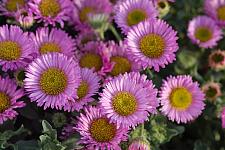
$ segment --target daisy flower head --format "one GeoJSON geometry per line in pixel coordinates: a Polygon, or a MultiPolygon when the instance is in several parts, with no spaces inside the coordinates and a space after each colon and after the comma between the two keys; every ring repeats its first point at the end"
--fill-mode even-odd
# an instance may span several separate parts
{"type": "Polygon", "coordinates": [[[205,94],[207,99],[208,99],[212,102],[216,100],[216,98],[220,97],[222,94],[221,89],[221,85],[219,83],[213,82],[209,82],[202,86],[202,89],[205,94]]]}
{"type": "Polygon", "coordinates": [[[218,27],[216,23],[214,20],[207,16],[199,16],[194,18],[189,22],[188,31],[188,36],[191,40],[194,43],[199,45],[200,47],[205,48],[211,48],[217,45],[218,42],[221,38],[222,40],[222,31],[219,26],[218,27]]]}
{"type": "Polygon", "coordinates": [[[110,57],[110,61],[113,65],[113,67],[111,71],[109,73],[110,76],[114,77],[119,75],[120,74],[128,73],[134,71],[140,71],[141,67],[132,60],[127,53],[128,49],[126,44],[123,42],[121,42],[118,44],[113,41],[109,41],[107,45],[107,49],[109,52],[110,57]]]}
{"type": "Polygon", "coordinates": [[[112,5],[109,0],[80,0],[82,1],[75,2],[75,4],[78,10],[77,13],[77,19],[75,20],[77,25],[83,24],[87,24],[88,20],[88,16],[91,14],[103,14],[110,15],[112,11],[112,5]]]}
{"type": "Polygon", "coordinates": [[[84,113],[80,115],[78,119],[77,126],[75,127],[78,133],[79,132],[81,136],[80,144],[81,143],[87,145],[86,148],[90,150],[96,149],[100,150],[111,149],[120,149],[119,145],[121,141],[126,141],[128,136],[127,134],[128,130],[127,128],[117,127],[116,123],[111,123],[108,118],[104,115],[102,113],[100,108],[93,107],[89,107],[84,109],[84,113]]]}
{"type": "Polygon", "coordinates": [[[78,63],[79,62],[80,67],[83,68],[94,69],[95,72],[98,72],[99,75],[103,75],[103,76],[112,69],[112,65],[110,62],[109,53],[108,55],[106,44],[100,41],[91,41],[84,45],[83,49],[80,51],[76,51],[75,55],[75,59],[78,63]]]}
{"type": "Polygon", "coordinates": [[[173,62],[176,58],[175,52],[179,49],[177,41],[178,39],[177,34],[178,33],[171,28],[165,21],[156,19],[152,19],[142,22],[136,26],[135,26],[128,32],[127,41],[128,49],[128,53],[133,60],[135,62],[142,66],[144,68],[154,68],[154,70],[158,72],[160,69],[160,67],[165,68],[166,65],[173,62]]]}
{"type": "Polygon", "coordinates": [[[21,9],[23,9],[27,7],[27,1],[29,0],[2,0],[0,3],[0,14],[11,17],[14,17],[18,10],[19,11],[21,9]]]}
{"type": "Polygon", "coordinates": [[[75,40],[70,37],[66,32],[60,29],[53,28],[50,30],[49,28],[46,27],[37,29],[35,34],[33,33],[30,35],[33,40],[38,54],[41,55],[46,54],[50,52],[57,52],[65,54],[65,55],[70,57],[74,55],[74,52],[76,48],[75,40]]]}
{"type": "Polygon", "coordinates": [[[150,90],[149,92],[147,88],[143,88],[144,85],[140,83],[131,78],[126,74],[125,74],[115,78],[107,83],[106,84],[104,90],[103,88],[103,93],[100,94],[101,98],[100,99],[100,106],[103,112],[110,120],[112,122],[117,124],[117,126],[127,127],[131,127],[132,125],[133,129],[137,124],[143,123],[146,119],[147,121],[150,114],[149,110],[150,106],[149,93],[155,93],[151,91],[150,90]]]}
{"type": "Polygon", "coordinates": [[[83,68],[81,70],[81,81],[77,89],[77,94],[78,98],[73,102],[71,103],[67,103],[69,104],[65,106],[65,109],[69,109],[67,110],[72,111],[76,110],[78,111],[82,109],[83,109],[84,105],[86,105],[90,102],[94,101],[94,99],[92,96],[96,95],[98,92],[100,87],[100,83],[101,79],[98,74],[91,69],[83,68]]]}
{"type": "Polygon", "coordinates": [[[44,109],[51,107],[51,108],[62,109],[68,102],[70,100],[77,97],[76,90],[79,85],[81,80],[81,76],[80,69],[78,65],[73,59],[68,57],[63,54],[57,53],[49,53],[39,57],[32,62],[28,67],[26,71],[26,77],[24,81],[24,87],[29,96],[31,100],[37,102],[37,106],[44,106],[44,109]]]}
{"type": "Polygon", "coordinates": [[[30,39],[27,32],[25,33],[20,27],[16,26],[11,26],[5,25],[1,27],[0,28],[0,64],[2,67],[3,71],[12,70],[16,70],[24,68],[28,63],[25,59],[29,59],[31,54],[36,50],[33,49],[35,49],[33,41],[30,39]]]}
{"type": "Polygon", "coordinates": [[[142,22],[151,18],[156,18],[158,15],[158,13],[152,2],[148,0],[126,0],[118,3],[114,6],[115,8],[114,7],[115,18],[114,16],[115,21],[125,34],[127,34],[131,27],[136,25],[142,22]]]}
{"type": "Polygon", "coordinates": [[[210,54],[208,59],[209,65],[209,67],[213,69],[214,70],[218,71],[223,70],[225,69],[225,51],[223,50],[224,51],[220,50],[215,50],[217,51],[214,51],[210,54]]]}
{"type": "Polygon", "coordinates": [[[204,3],[204,7],[205,13],[216,21],[218,25],[223,26],[225,26],[225,0],[205,0],[204,3]]]}
{"type": "Polygon", "coordinates": [[[69,0],[32,0],[29,2],[28,3],[30,11],[31,12],[34,14],[34,18],[40,22],[44,22],[45,27],[46,26],[50,25],[55,26],[57,22],[58,23],[59,23],[62,28],[64,25],[64,21],[68,21],[70,19],[69,15],[71,14],[73,8],[72,5],[73,5],[71,1],[69,0]]]}
{"type": "Polygon", "coordinates": [[[17,100],[24,96],[24,92],[22,89],[18,89],[17,91],[17,85],[11,80],[8,77],[4,79],[1,76],[0,78],[0,103],[0,124],[3,124],[3,122],[9,119],[11,120],[17,116],[18,114],[15,110],[15,109],[24,107],[25,105],[26,104],[22,101],[19,101],[17,100]]]}
{"type": "Polygon", "coordinates": [[[193,81],[191,76],[185,75],[181,75],[175,77],[171,76],[164,80],[161,89],[160,93],[160,97],[159,99],[161,103],[161,109],[160,109],[163,114],[169,118],[169,120],[175,121],[178,123],[186,123],[195,119],[201,114],[203,109],[204,109],[205,103],[204,105],[205,95],[201,90],[198,83],[193,81]]]}

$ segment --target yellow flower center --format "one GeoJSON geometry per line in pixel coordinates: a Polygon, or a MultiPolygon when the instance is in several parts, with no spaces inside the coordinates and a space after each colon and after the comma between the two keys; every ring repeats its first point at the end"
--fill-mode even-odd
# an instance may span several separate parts
{"type": "Polygon", "coordinates": [[[85,7],[80,11],[79,16],[81,22],[86,22],[88,19],[88,14],[95,12],[94,11],[94,9],[90,7],[85,7]]]}
{"type": "Polygon", "coordinates": [[[54,43],[49,42],[42,44],[39,50],[41,54],[45,54],[49,52],[61,52],[61,48],[56,44],[54,43]]]}
{"type": "Polygon", "coordinates": [[[102,68],[103,64],[102,60],[100,55],[92,53],[89,53],[85,54],[81,57],[80,62],[80,66],[83,68],[88,68],[90,69],[94,67],[96,71],[98,71],[102,68]]]}
{"type": "Polygon", "coordinates": [[[127,116],[131,115],[136,111],[138,103],[137,105],[137,102],[135,96],[134,97],[131,93],[125,92],[120,92],[118,93],[114,96],[112,101],[112,105],[116,113],[117,113],[122,116],[127,116]]]}
{"type": "Polygon", "coordinates": [[[10,107],[10,102],[11,104],[10,100],[10,97],[3,92],[0,92],[0,113],[2,113],[7,109],[10,107]]]}
{"type": "Polygon", "coordinates": [[[155,34],[151,34],[144,36],[140,41],[140,49],[142,53],[146,56],[150,58],[157,58],[161,57],[164,52],[165,46],[165,42],[163,38],[159,35],[155,34]]]}
{"type": "Polygon", "coordinates": [[[128,13],[127,18],[127,22],[128,26],[132,26],[137,24],[143,21],[147,18],[147,16],[146,12],[140,9],[136,9],[132,10],[132,11],[128,13]]]}
{"type": "Polygon", "coordinates": [[[174,89],[170,95],[170,102],[173,107],[179,110],[184,110],[186,109],[191,105],[192,101],[192,94],[185,88],[178,88],[174,89]]]}
{"type": "Polygon", "coordinates": [[[61,10],[60,3],[59,4],[58,0],[41,0],[40,4],[39,5],[39,9],[42,15],[46,17],[56,17],[61,10]]]}
{"type": "Polygon", "coordinates": [[[95,141],[100,142],[109,142],[115,137],[116,133],[116,128],[115,124],[109,122],[108,119],[104,118],[101,118],[94,120],[91,124],[89,129],[91,134],[91,136],[95,141]]]}
{"type": "Polygon", "coordinates": [[[217,10],[217,16],[219,20],[225,21],[225,6],[221,6],[223,7],[219,7],[217,10]]]}
{"type": "Polygon", "coordinates": [[[200,27],[196,29],[195,33],[195,37],[202,42],[206,42],[210,40],[211,39],[213,35],[212,36],[212,32],[209,28],[205,27],[200,27]]]}
{"type": "Polygon", "coordinates": [[[126,72],[130,72],[131,68],[131,65],[128,59],[125,58],[120,56],[114,56],[112,57],[111,58],[111,62],[114,62],[115,64],[111,72],[110,71],[110,75],[115,76],[119,75],[120,74],[124,74],[126,72]]]}
{"type": "Polygon", "coordinates": [[[88,92],[89,88],[89,86],[87,82],[86,81],[82,81],[77,90],[77,94],[79,98],[79,100],[80,100],[86,96],[88,92]]]}
{"type": "Polygon", "coordinates": [[[25,6],[25,0],[7,0],[5,6],[8,11],[13,12],[17,11],[19,7],[20,8],[25,6]]]}
{"type": "Polygon", "coordinates": [[[18,43],[11,41],[2,41],[4,42],[0,42],[0,59],[1,59],[9,61],[16,60],[20,58],[21,54],[21,48],[18,43]]]}
{"type": "Polygon", "coordinates": [[[43,72],[40,79],[40,86],[41,88],[46,94],[51,95],[57,95],[63,92],[65,89],[67,85],[67,78],[64,72],[57,68],[49,68],[49,69],[43,72]]]}

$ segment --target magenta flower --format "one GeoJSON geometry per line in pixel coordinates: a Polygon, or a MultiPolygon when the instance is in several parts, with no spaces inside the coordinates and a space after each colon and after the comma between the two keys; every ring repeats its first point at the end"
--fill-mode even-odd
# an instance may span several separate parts
{"type": "Polygon", "coordinates": [[[146,120],[148,120],[148,115],[149,117],[151,110],[152,112],[152,106],[150,110],[151,101],[149,98],[150,94],[154,94],[152,96],[152,101],[156,101],[156,90],[151,87],[147,85],[150,83],[143,84],[142,81],[138,81],[130,77],[130,75],[126,74],[115,78],[111,81],[110,81],[105,85],[105,89],[102,91],[104,92],[99,95],[101,96],[100,101],[100,107],[102,108],[103,114],[104,114],[109,118],[111,122],[115,123],[119,126],[125,127],[129,127],[132,126],[133,128],[138,124],[142,123],[146,120]],[[147,86],[149,87],[144,87],[147,86]]]}
{"type": "Polygon", "coordinates": [[[3,122],[9,119],[11,120],[17,116],[19,114],[13,109],[21,108],[25,106],[25,104],[23,101],[19,101],[17,100],[24,96],[24,92],[22,89],[18,89],[17,91],[17,86],[13,81],[8,78],[4,79],[0,77],[0,101],[1,99],[0,108],[0,124],[3,124],[3,122]]]}
{"type": "Polygon", "coordinates": [[[195,119],[201,114],[203,109],[204,109],[205,103],[204,105],[205,95],[201,90],[198,83],[193,81],[191,76],[181,75],[176,77],[171,76],[164,80],[161,89],[160,94],[160,98],[162,108],[160,109],[162,113],[170,119],[170,120],[175,121],[178,123],[186,123],[195,119]]]}
{"type": "Polygon", "coordinates": [[[148,0],[125,0],[116,4],[114,9],[115,17],[115,21],[125,34],[127,34],[131,27],[151,18],[156,18],[158,15],[158,13],[156,9],[153,5],[153,3],[148,0]]]}
{"type": "Polygon", "coordinates": [[[188,29],[188,36],[192,41],[194,43],[199,45],[200,47],[205,48],[211,48],[217,45],[218,42],[221,38],[222,40],[222,30],[217,26],[215,21],[212,19],[206,16],[199,16],[197,17],[192,19],[189,24],[188,29]]]}
{"type": "Polygon", "coordinates": [[[29,62],[28,59],[32,59],[31,56],[31,54],[35,52],[35,49],[34,44],[30,38],[29,39],[28,33],[24,33],[18,26],[11,26],[5,25],[1,27],[0,28],[0,50],[1,48],[0,55],[0,66],[1,64],[3,70],[5,71],[10,70],[16,70],[24,68],[28,63],[29,62]]]}
{"type": "Polygon", "coordinates": [[[37,29],[36,34],[33,34],[33,33],[30,35],[35,44],[35,49],[36,49],[38,54],[40,55],[45,54],[51,52],[57,52],[62,53],[68,56],[68,57],[72,57],[74,54],[75,49],[76,51],[76,47],[75,40],[70,37],[65,31],[59,29],[53,28],[50,30],[49,28],[45,27],[46,28],[41,28],[37,29]]]}
{"type": "Polygon", "coordinates": [[[62,109],[69,101],[77,97],[76,90],[80,84],[81,78],[80,69],[77,63],[71,58],[59,53],[49,53],[39,57],[32,62],[28,67],[26,73],[26,78],[24,81],[24,85],[25,89],[29,96],[32,102],[36,101],[38,106],[44,106],[44,109],[51,107],[51,108],[62,109]]]}
{"type": "Polygon", "coordinates": [[[2,0],[2,2],[0,2],[0,14],[11,17],[14,17],[16,13],[22,9],[26,8],[27,6],[27,4],[28,0],[2,0]]]}
{"type": "Polygon", "coordinates": [[[62,28],[64,25],[64,21],[68,21],[70,19],[69,15],[71,14],[73,8],[72,5],[73,5],[71,1],[69,0],[31,0],[28,4],[31,12],[36,16],[34,18],[38,20],[38,22],[44,22],[45,26],[50,25],[56,26],[56,23],[59,23],[62,28]]]}
{"type": "Polygon", "coordinates": [[[84,69],[81,69],[81,82],[78,87],[77,90],[77,94],[78,98],[73,102],[69,103],[68,102],[64,109],[66,109],[70,111],[74,111],[75,110],[79,111],[81,109],[90,102],[94,101],[94,98],[91,97],[95,95],[98,93],[100,86],[100,82],[101,78],[96,74],[98,73],[92,72],[94,71],[86,68],[82,68],[84,69]]]}
{"type": "Polygon", "coordinates": [[[222,128],[225,128],[225,108],[224,106],[221,114],[222,124],[222,128]]]}
{"type": "Polygon", "coordinates": [[[110,60],[108,52],[106,51],[107,47],[106,46],[103,42],[95,41],[91,41],[84,45],[83,49],[80,51],[76,51],[75,55],[75,59],[78,63],[79,62],[80,67],[83,68],[94,69],[98,74],[103,76],[108,72],[110,72],[113,66],[112,65],[110,62],[110,60]]]}
{"type": "Polygon", "coordinates": [[[126,141],[128,136],[127,133],[128,132],[127,128],[117,127],[116,124],[110,122],[105,115],[102,114],[101,109],[93,107],[88,107],[90,108],[85,108],[84,111],[85,113],[80,115],[78,119],[77,126],[73,127],[80,133],[81,137],[80,143],[87,145],[86,147],[88,150],[99,149],[97,150],[113,149],[120,150],[120,149],[119,145],[121,141],[126,141]]]}
{"type": "Polygon", "coordinates": [[[205,13],[216,21],[218,25],[223,26],[225,26],[225,0],[205,0],[204,3],[204,7],[205,13]]]}
{"type": "Polygon", "coordinates": [[[177,37],[177,32],[172,29],[167,23],[161,20],[152,19],[144,22],[142,22],[136,26],[133,27],[128,33],[127,39],[128,49],[128,53],[133,60],[135,62],[142,66],[144,68],[149,68],[153,67],[155,71],[159,71],[161,66],[163,68],[170,63],[172,63],[176,58],[175,52],[178,50],[177,37]]]}

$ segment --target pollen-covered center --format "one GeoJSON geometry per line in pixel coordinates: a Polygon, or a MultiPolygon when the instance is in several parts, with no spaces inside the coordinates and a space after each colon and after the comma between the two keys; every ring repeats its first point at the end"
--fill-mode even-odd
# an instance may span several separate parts
{"type": "Polygon", "coordinates": [[[60,46],[59,46],[56,44],[52,42],[49,42],[42,44],[40,48],[39,49],[39,50],[41,54],[45,54],[49,52],[61,52],[61,50],[60,46]]]}
{"type": "Polygon", "coordinates": [[[94,12],[94,8],[90,7],[86,7],[82,8],[79,14],[80,21],[82,22],[86,22],[88,19],[88,14],[93,13],[94,12]]]}
{"type": "Polygon", "coordinates": [[[7,0],[5,6],[6,9],[11,12],[15,12],[16,11],[20,8],[24,7],[25,5],[25,0],[7,0]]]}
{"type": "Polygon", "coordinates": [[[49,95],[57,95],[61,93],[66,89],[67,83],[67,78],[64,72],[61,70],[57,68],[50,68],[48,69],[42,73],[40,80],[40,86],[41,88],[44,92],[45,93],[49,95]]]}
{"type": "Polygon", "coordinates": [[[198,40],[202,42],[206,42],[212,39],[213,34],[211,30],[209,28],[205,27],[198,27],[195,32],[195,36],[198,40]]]}
{"type": "Polygon", "coordinates": [[[222,6],[218,8],[217,11],[217,16],[219,20],[225,21],[225,6],[222,6]]]}
{"type": "Polygon", "coordinates": [[[209,87],[206,92],[205,95],[206,93],[206,97],[210,98],[214,98],[217,94],[217,89],[213,87],[209,87]]]}
{"type": "Polygon", "coordinates": [[[0,92],[0,113],[4,112],[4,111],[10,107],[10,102],[11,104],[10,100],[10,97],[6,94],[4,92],[0,92]]]}
{"type": "Polygon", "coordinates": [[[79,61],[81,67],[83,68],[87,68],[92,69],[90,68],[95,68],[96,71],[98,71],[102,68],[103,64],[101,56],[97,54],[91,53],[87,53],[85,54],[81,57],[80,62],[79,61]]]}
{"type": "Polygon", "coordinates": [[[39,5],[39,9],[42,15],[46,17],[56,17],[61,10],[60,3],[59,4],[58,0],[41,0],[40,4],[39,5]]]}
{"type": "Polygon", "coordinates": [[[137,107],[137,101],[134,95],[128,92],[121,92],[117,93],[113,98],[112,101],[113,110],[114,108],[115,112],[122,116],[127,116],[131,115],[136,111],[137,107]]]}
{"type": "Polygon", "coordinates": [[[144,36],[140,41],[140,43],[139,44],[141,52],[146,56],[150,58],[158,58],[162,56],[164,52],[165,46],[165,42],[163,38],[159,35],[155,34],[151,34],[144,36]]]}
{"type": "Polygon", "coordinates": [[[110,75],[115,76],[120,75],[118,74],[123,74],[127,72],[130,72],[131,68],[131,66],[130,61],[126,58],[119,56],[114,56],[112,57],[111,58],[111,62],[114,62],[115,64],[111,72],[110,71],[110,75]]]}
{"type": "Polygon", "coordinates": [[[90,127],[89,131],[90,129],[91,136],[95,141],[100,142],[109,142],[115,137],[116,133],[116,128],[115,124],[109,122],[109,120],[105,118],[97,118],[99,119],[95,119],[91,124],[90,127]]]}
{"type": "Polygon", "coordinates": [[[87,82],[86,81],[82,81],[77,90],[77,94],[79,98],[79,100],[80,100],[86,96],[88,92],[89,88],[89,86],[87,82]]]}
{"type": "Polygon", "coordinates": [[[21,55],[21,48],[19,44],[15,42],[11,41],[4,41],[0,42],[0,59],[10,61],[19,59],[21,55]]]}
{"type": "Polygon", "coordinates": [[[137,24],[145,20],[146,18],[147,20],[147,15],[145,11],[140,9],[135,9],[131,11],[130,11],[127,16],[127,22],[128,26],[132,26],[137,24]]]}
{"type": "Polygon", "coordinates": [[[170,95],[170,102],[173,107],[179,110],[184,110],[186,109],[191,105],[192,101],[192,94],[185,88],[177,88],[173,90],[170,95]]]}
{"type": "Polygon", "coordinates": [[[212,56],[212,60],[216,63],[220,63],[224,61],[224,56],[222,54],[216,53],[213,55],[212,56]]]}

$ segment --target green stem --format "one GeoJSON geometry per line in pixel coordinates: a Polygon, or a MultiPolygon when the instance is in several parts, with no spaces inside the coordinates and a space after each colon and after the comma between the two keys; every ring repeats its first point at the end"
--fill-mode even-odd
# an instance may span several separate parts
{"type": "Polygon", "coordinates": [[[141,137],[145,136],[144,135],[145,130],[144,123],[141,125],[141,137]]]}
{"type": "Polygon", "coordinates": [[[122,40],[120,36],[116,30],[113,25],[109,25],[109,28],[112,32],[118,41],[121,41],[122,40]]]}

